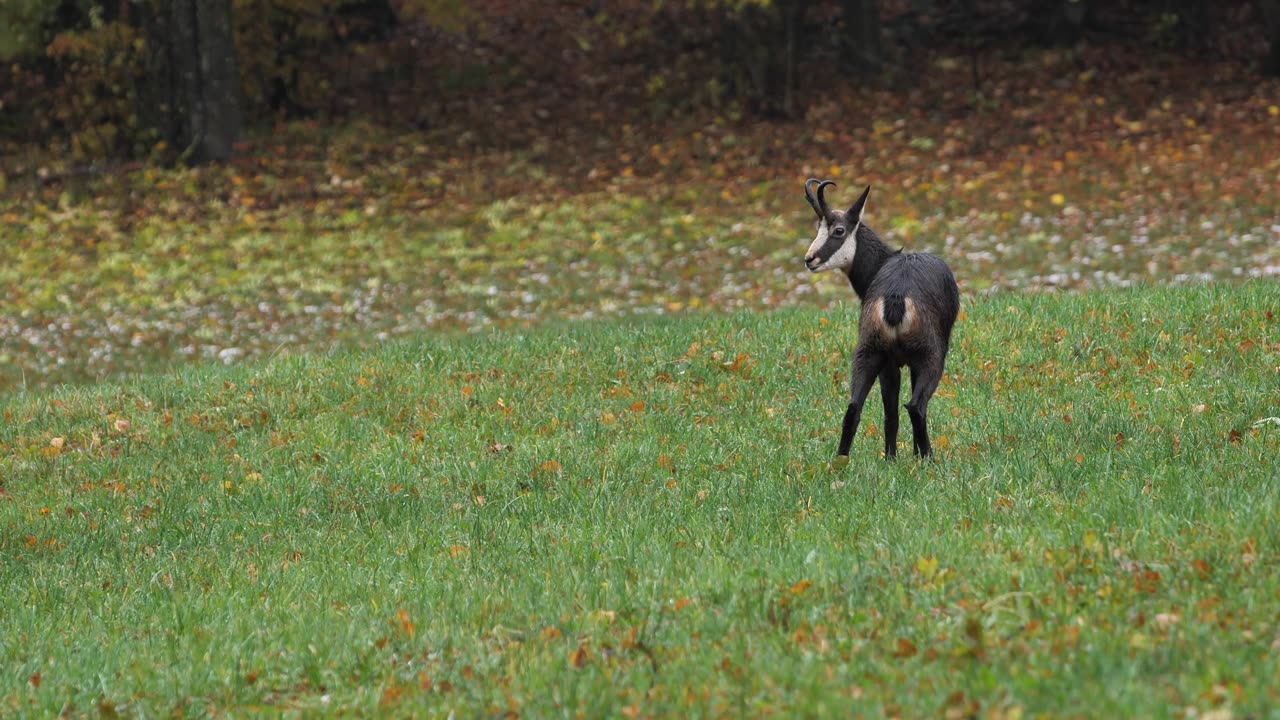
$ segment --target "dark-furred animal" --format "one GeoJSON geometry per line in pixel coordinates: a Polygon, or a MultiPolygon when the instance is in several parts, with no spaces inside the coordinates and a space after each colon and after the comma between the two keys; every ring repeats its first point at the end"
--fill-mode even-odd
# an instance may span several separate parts
{"type": "Polygon", "coordinates": [[[812,179],[805,182],[805,195],[818,217],[817,234],[804,258],[810,272],[837,270],[846,274],[862,305],[858,343],[853,355],[849,402],[843,421],[837,457],[847,457],[860,420],[865,401],[873,383],[879,379],[885,411],[885,458],[896,458],[899,422],[898,403],[903,365],[909,368],[911,379],[910,401],[905,405],[912,424],[914,454],[925,457],[932,455],[927,422],[928,405],[942,378],[953,329],[960,309],[959,289],[951,269],[940,257],[925,253],[909,253],[889,248],[862,220],[870,190],[869,186],[846,212],[828,207],[823,191],[835,182],[812,179]]]}

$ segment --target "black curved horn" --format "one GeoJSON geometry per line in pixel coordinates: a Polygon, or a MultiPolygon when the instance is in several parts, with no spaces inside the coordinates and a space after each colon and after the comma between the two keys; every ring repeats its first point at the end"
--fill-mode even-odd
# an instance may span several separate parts
{"type": "Polygon", "coordinates": [[[819,179],[811,178],[805,181],[805,195],[806,199],[819,217],[822,218],[823,216],[816,199],[811,190],[811,185],[822,182],[819,179]]]}
{"type": "Polygon", "coordinates": [[[836,186],[836,182],[827,180],[829,181],[822,181],[818,186],[816,190],[816,196],[818,205],[818,209],[821,216],[825,217],[829,212],[824,196],[824,190],[826,186],[836,186]]]}

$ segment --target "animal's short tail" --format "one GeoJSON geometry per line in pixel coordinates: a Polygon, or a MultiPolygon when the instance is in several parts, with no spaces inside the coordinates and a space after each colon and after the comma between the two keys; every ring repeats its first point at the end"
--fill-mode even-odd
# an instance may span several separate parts
{"type": "Polygon", "coordinates": [[[902,322],[906,312],[905,297],[899,294],[893,294],[885,297],[883,301],[883,308],[882,313],[885,324],[892,327],[900,325],[902,322]]]}

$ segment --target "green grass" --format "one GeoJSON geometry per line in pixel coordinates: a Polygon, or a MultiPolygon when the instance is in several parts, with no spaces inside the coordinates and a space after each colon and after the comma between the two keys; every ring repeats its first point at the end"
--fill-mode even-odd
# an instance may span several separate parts
{"type": "Polygon", "coordinates": [[[527,716],[681,715],[1166,716],[1190,707],[1275,718],[1280,638],[1280,427],[1257,421],[1280,414],[1280,354],[1273,285],[1254,283],[1054,295],[999,295],[967,303],[945,381],[931,408],[937,462],[879,460],[879,408],[870,406],[848,469],[829,470],[843,407],[855,307],[577,323],[470,337],[445,335],[233,368],[193,365],[174,374],[0,399],[0,715],[270,715],[288,711],[472,717],[514,711],[527,716]]]}

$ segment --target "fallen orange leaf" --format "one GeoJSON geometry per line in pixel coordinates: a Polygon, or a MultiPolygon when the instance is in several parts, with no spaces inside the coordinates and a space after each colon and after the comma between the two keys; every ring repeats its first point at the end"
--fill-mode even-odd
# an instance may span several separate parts
{"type": "Polygon", "coordinates": [[[898,638],[895,655],[900,658],[908,658],[917,654],[917,647],[911,640],[904,638],[898,638]]]}
{"type": "Polygon", "coordinates": [[[411,639],[416,636],[416,627],[409,614],[405,609],[399,609],[396,614],[396,620],[401,631],[411,639]]]}

